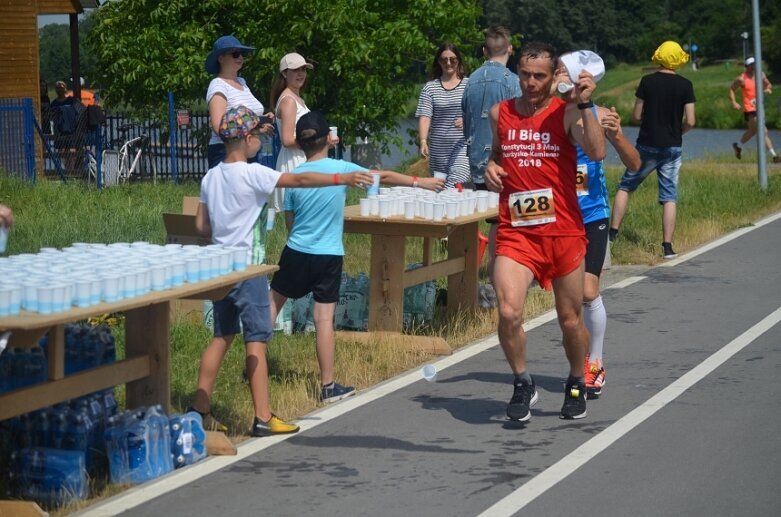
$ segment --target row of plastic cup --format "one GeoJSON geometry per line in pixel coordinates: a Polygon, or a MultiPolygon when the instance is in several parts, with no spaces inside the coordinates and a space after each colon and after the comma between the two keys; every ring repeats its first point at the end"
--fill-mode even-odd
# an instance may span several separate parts
{"type": "Polygon", "coordinates": [[[494,208],[498,205],[498,194],[485,191],[473,191],[469,190],[461,192],[450,190],[435,193],[421,189],[407,187],[381,188],[378,196],[364,198],[359,201],[360,216],[376,216],[384,219],[393,217],[402,216],[406,219],[422,218],[427,220],[440,221],[444,219],[453,219],[478,213],[482,213],[494,208]]]}
{"type": "Polygon", "coordinates": [[[86,307],[102,302],[112,303],[125,299],[182,286],[185,282],[192,283],[208,280],[219,276],[246,269],[249,258],[248,248],[230,248],[214,245],[204,247],[173,244],[162,246],[141,242],[130,243],[98,244],[76,243],[64,249],[43,248],[36,254],[22,254],[0,259],[0,317],[19,314],[23,310],[45,314],[68,310],[71,306],[86,307]]]}

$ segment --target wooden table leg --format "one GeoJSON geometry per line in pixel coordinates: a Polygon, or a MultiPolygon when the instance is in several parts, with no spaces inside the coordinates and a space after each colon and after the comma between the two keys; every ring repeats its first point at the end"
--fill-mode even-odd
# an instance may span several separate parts
{"type": "Polygon", "coordinates": [[[447,301],[448,312],[452,314],[462,309],[473,309],[477,306],[478,288],[478,270],[479,266],[477,254],[478,240],[478,222],[458,226],[448,237],[448,259],[464,257],[464,271],[448,276],[448,292],[447,301]]]}
{"type": "Polygon", "coordinates": [[[48,335],[49,339],[48,344],[48,379],[53,380],[64,379],[65,347],[65,334],[63,325],[56,325],[50,329],[48,335]]]}
{"type": "Polygon", "coordinates": [[[405,266],[405,236],[372,235],[371,244],[371,255],[369,300],[369,330],[376,330],[401,332],[403,327],[403,307],[404,285],[403,278],[405,266]]]}
{"type": "Polygon", "coordinates": [[[170,362],[169,339],[169,303],[165,302],[135,309],[126,312],[125,328],[126,344],[126,356],[129,358],[148,354],[150,365],[150,376],[128,383],[126,394],[128,408],[160,404],[166,412],[170,414],[170,362]]]}

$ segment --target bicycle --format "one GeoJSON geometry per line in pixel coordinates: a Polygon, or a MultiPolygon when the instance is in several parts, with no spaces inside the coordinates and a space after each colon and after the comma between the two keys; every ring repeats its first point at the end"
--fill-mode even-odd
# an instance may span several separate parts
{"type": "MultiPolygon", "coordinates": [[[[154,183],[156,183],[156,167],[153,159],[148,134],[139,134],[141,135],[125,140],[119,150],[107,149],[103,151],[102,156],[103,182],[104,186],[113,186],[127,182],[134,178],[140,178],[151,174],[154,183]]],[[[120,131],[125,133],[131,129],[131,125],[120,126],[120,131]]]]}

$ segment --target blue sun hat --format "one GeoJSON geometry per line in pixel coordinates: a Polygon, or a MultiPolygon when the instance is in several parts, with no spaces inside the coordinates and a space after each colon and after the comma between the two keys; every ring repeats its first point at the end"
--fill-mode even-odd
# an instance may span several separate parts
{"type": "Polygon", "coordinates": [[[227,35],[219,37],[214,43],[212,51],[210,52],[205,61],[205,70],[213,75],[219,74],[220,66],[218,60],[219,56],[233,49],[240,49],[245,55],[256,49],[254,47],[243,45],[234,35],[227,35]]]}

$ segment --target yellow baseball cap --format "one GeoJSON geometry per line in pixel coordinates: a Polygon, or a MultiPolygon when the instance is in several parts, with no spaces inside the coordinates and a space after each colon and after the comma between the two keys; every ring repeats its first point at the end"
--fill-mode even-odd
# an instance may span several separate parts
{"type": "Polygon", "coordinates": [[[652,62],[670,70],[675,70],[689,61],[689,54],[685,52],[677,42],[673,41],[666,41],[657,48],[652,57],[652,62]]]}

